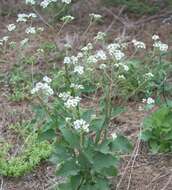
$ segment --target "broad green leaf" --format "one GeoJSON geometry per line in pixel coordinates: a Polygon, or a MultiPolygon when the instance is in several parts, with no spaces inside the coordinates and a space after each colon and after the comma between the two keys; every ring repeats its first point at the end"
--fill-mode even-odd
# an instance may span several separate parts
{"type": "Polygon", "coordinates": [[[118,162],[118,159],[112,155],[110,154],[104,154],[100,152],[96,152],[94,157],[93,160],[94,161],[93,166],[95,170],[99,172],[101,170],[105,168],[107,168],[111,166],[117,166],[118,162]]]}
{"type": "Polygon", "coordinates": [[[147,141],[151,138],[152,132],[153,131],[147,130],[143,131],[142,131],[139,137],[140,137],[140,139],[144,141],[147,141]]]}
{"type": "Polygon", "coordinates": [[[65,163],[60,164],[60,165],[57,169],[56,174],[59,176],[66,177],[70,176],[74,176],[78,174],[79,170],[79,168],[77,164],[76,165],[76,160],[74,159],[70,159],[70,160],[63,162],[65,163]]]}
{"type": "Polygon", "coordinates": [[[117,172],[118,174],[116,167],[111,167],[113,166],[106,168],[105,168],[101,171],[101,175],[102,173],[103,175],[108,177],[111,176],[117,176],[117,172]]]}
{"type": "Polygon", "coordinates": [[[109,184],[107,179],[97,178],[96,181],[95,190],[109,190],[109,184]]]}
{"type": "Polygon", "coordinates": [[[105,119],[102,115],[102,118],[98,118],[92,121],[91,124],[91,130],[96,131],[96,132],[100,130],[104,127],[104,121],[105,119]]]}
{"type": "Polygon", "coordinates": [[[70,183],[63,183],[59,185],[58,186],[56,190],[72,190],[71,185],[70,183]]]}
{"type": "Polygon", "coordinates": [[[66,142],[68,142],[69,145],[73,148],[79,148],[80,144],[80,138],[78,134],[76,132],[69,128],[65,127],[60,127],[60,131],[61,131],[64,138],[66,142]]]}
{"type": "Polygon", "coordinates": [[[75,175],[77,176],[72,176],[70,180],[72,189],[74,190],[78,190],[77,189],[79,186],[81,182],[81,175],[75,175]]]}
{"type": "Polygon", "coordinates": [[[111,145],[111,150],[117,152],[115,151],[119,152],[118,151],[123,153],[127,152],[127,153],[131,151],[132,149],[132,145],[129,140],[125,137],[121,135],[118,135],[117,138],[116,138],[111,142],[110,147],[111,145]]]}

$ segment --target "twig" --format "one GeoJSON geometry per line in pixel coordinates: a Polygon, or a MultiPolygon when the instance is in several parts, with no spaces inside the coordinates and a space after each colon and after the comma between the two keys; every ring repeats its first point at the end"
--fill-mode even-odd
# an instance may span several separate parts
{"type": "Polygon", "coordinates": [[[124,178],[126,173],[133,158],[133,156],[134,156],[137,149],[137,143],[135,148],[136,149],[134,149],[130,159],[127,164],[121,177],[116,187],[116,190],[118,190],[124,178]]]}
{"type": "Polygon", "coordinates": [[[3,177],[1,177],[1,181],[0,190],[3,190],[3,183],[4,185],[3,177]]]}
{"type": "MultiPolygon", "coordinates": [[[[135,160],[136,162],[137,155],[139,151],[140,143],[141,142],[140,138],[138,138],[138,142],[136,148],[136,154],[134,155],[134,159],[133,160],[131,169],[128,183],[127,188],[127,190],[129,190],[131,182],[132,173],[134,168],[135,160]]],[[[141,129],[140,127],[140,131],[141,133],[141,129]]]]}
{"type": "Polygon", "coordinates": [[[166,184],[165,185],[161,190],[165,190],[169,185],[172,181],[172,175],[170,175],[168,180],[166,184]]]}

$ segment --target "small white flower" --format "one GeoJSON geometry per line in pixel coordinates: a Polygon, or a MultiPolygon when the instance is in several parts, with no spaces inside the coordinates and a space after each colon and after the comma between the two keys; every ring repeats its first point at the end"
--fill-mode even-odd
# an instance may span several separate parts
{"type": "Polygon", "coordinates": [[[92,13],[90,14],[89,15],[91,19],[96,21],[101,19],[103,17],[99,14],[92,13]]]}
{"type": "Polygon", "coordinates": [[[71,62],[71,58],[66,56],[64,59],[63,63],[66,64],[70,64],[71,62]]]}
{"type": "Polygon", "coordinates": [[[69,109],[77,107],[81,100],[81,98],[77,96],[75,97],[69,96],[67,100],[64,104],[64,105],[69,109]]]}
{"type": "Polygon", "coordinates": [[[102,32],[98,32],[97,34],[98,35],[94,37],[94,40],[98,41],[99,40],[104,40],[105,36],[106,38],[106,33],[102,32]]]}
{"type": "Polygon", "coordinates": [[[99,52],[98,50],[95,57],[99,60],[106,60],[107,58],[106,54],[103,50],[99,50],[99,52]]]}
{"type": "Polygon", "coordinates": [[[155,102],[156,101],[152,98],[150,96],[147,100],[147,104],[154,104],[155,102]]]}
{"type": "Polygon", "coordinates": [[[26,0],[25,3],[28,4],[35,5],[36,4],[35,0],[26,0]]]}
{"type": "Polygon", "coordinates": [[[146,72],[145,77],[149,79],[150,78],[154,77],[154,75],[150,72],[148,73],[147,74],[146,72]]]}
{"type": "Polygon", "coordinates": [[[83,129],[83,131],[88,133],[89,131],[89,125],[85,120],[81,119],[74,121],[73,126],[75,130],[82,131],[83,129]]]}
{"type": "Polygon", "coordinates": [[[156,40],[155,41],[160,39],[158,35],[154,34],[152,37],[152,40],[156,40]]]}
{"type": "Polygon", "coordinates": [[[125,79],[125,76],[123,75],[119,75],[118,78],[121,79],[125,79]]]}
{"type": "Polygon", "coordinates": [[[27,28],[26,28],[25,32],[28,34],[35,34],[36,32],[36,31],[35,27],[31,27],[31,26],[27,28]]]}
{"type": "Polygon", "coordinates": [[[113,140],[115,140],[117,138],[117,134],[115,132],[111,134],[113,140]]]}
{"type": "Polygon", "coordinates": [[[2,41],[7,42],[9,38],[9,36],[4,36],[2,39],[2,41]]]}
{"type": "Polygon", "coordinates": [[[81,52],[80,51],[77,55],[77,57],[78,59],[83,57],[83,53],[81,52]]]}
{"type": "Polygon", "coordinates": [[[79,85],[77,84],[71,83],[70,87],[78,90],[79,89],[84,89],[83,85],[79,85]]]}
{"type": "Polygon", "coordinates": [[[46,83],[45,83],[40,82],[36,83],[35,87],[31,90],[31,94],[34,94],[39,93],[43,94],[47,96],[50,96],[54,94],[54,92],[52,88],[46,83]]]}
{"type": "Polygon", "coordinates": [[[76,73],[82,75],[84,72],[84,67],[82,66],[75,66],[74,69],[74,73],[76,73]]]}
{"type": "Polygon", "coordinates": [[[29,39],[27,38],[23,39],[20,43],[21,47],[22,47],[28,43],[29,39]]]}
{"type": "Polygon", "coordinates": [[[38,16],[34,13],[29,13],[28,16],[28,18],[36,18],[38,16]]]}
{"type": "Polygon", "coordinates": [[[71,2],[71,0],[62,0],[62,3],[70,4],[71,2]]]}
{"type": "Polygon", "coordinates": [[[44,76],[43,79],[43,81],[47,83],[51,83],[52,81],[52,79],[47,76],[44,76]]]}
{"type": "Polygon", "coordinates": [[[41,6],[44,8],[48,7],[50,3],[55,2],[57,2],[57,0],[44,0],[40,3],[40,7],[41,6]]]}
{"type": "Polygon", "coordinates": [[[132,40],[133,45],[137,48],[140,49],[138,48],[142,49],[146,49],[146,46],[144,42],[138,41],[134,39],[135,40],[132,40]]]}
{"type": "Polygon", "coordinates": [[[15,30],[16,29],[16,25],[14,24],[9,24],[7,27],[8,31],[10,31],[10,32],[15,30]]]}
{"type": "Polygon", "coordinates": [[[129,67],[126,65],[124,64],[122,65],[124,70],[127,71],[129,71],[129,67]]]}
{"type": "Polygon", "coordinates": [[[26,22],[28,17],[28,15],[24,13],[20,13],[17,15],[18,17],[16,21],[17,22],[26,22]]]}
{"type": "Polygon", "coordinates": [[[63,101],[67,101],[67,99],[71,96],[70,93],[71,92],[62,92],[64,93],[59,93],[58,97],[59,95],[59,99],[60,97],[63,101]]]}
{"type": "Polygon", "coordinates": [[[64,22],[69,22],[75,19],[74,18],[74,17],[70,15],[67,15],[63,17],[60,19],[64,22]]]}
{"type": "Polygon", "coordinates": [[[103,70],[104,69],[108,66],[105,64],[100,64],[99,68],[103,70]]]}
{"type": "Polygon", "coordinates": [[[66,122],[70,122],[72,118],[68,117],[66,117],[65,120],[66,122]]]}
{"type": "Polygon", "coordinates": [[[160,41],[156,41],[153,45],[154,47],[159,48],[159,50],[163,52],[167,52],[168,50],[168,45],[164,43],[163,43],[160,41]]]}

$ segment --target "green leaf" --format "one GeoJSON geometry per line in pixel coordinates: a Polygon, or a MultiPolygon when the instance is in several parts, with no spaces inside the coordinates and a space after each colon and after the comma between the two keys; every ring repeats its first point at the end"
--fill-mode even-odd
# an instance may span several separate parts
{"type": "Polygon", "coordinates": [[[153,131],[147,130],[143,131],[142,131],[140,135],[140,139],[144,141],[147,141],[151,138],[152,132],[153,131]]]}
{"type": "Polygon", "coordinates": [[[110,154],[104,154],[100,152],[96,152],[95,157],[94,155],[93,162],[94,162],[93,165],[94,169],[99,172],[100,171],[105,168],[107,168],[111,166],[117,166],[118,162],[118,159],[112,155],[110,154]]]}
{"type": "Polygon", "coordinates": [[[108,177],[113,176],[117,176],[117,172],[118,173],[116,168],[111,166],[112,167],[105,168],[101,171],[101,175],[102,173],[103,175],[108,177]]]}
{"type": "Polygon", "coordinates": [[[60,164],[60,165],[57,169],[56,174],[59,176],[65,177],[74,176],[78,174],[79,170],[79,168],[77,164],[76,165],[76,160],[74,159],[70,159],[70,160],[63,162],[65,163],[60,164]]]}
{"type": "Polygon", "coordinates": [[[111,145],[111,150],[117,152],[115,151],[119,152],[118,151],[123,153],[127,152],[127,153],[131,151],[132,149],[132,145],[129,140],[125,137],[121,135],[118,135],[117,138],[116,138],[111,142],[110,147],[111,145]]]}
{"type": "Polygon", "coordinates": [[[60,131],[61,131],[64,138],[66,142],[68,142],[69,145],[73,148],[79,148],[80,146],[80,138],[78,134],[71,129],[66,127],[60,127],[60,131]]]}
{"type": "Polygon", "coordinates": [[[47,140],[51,140],[51,141],[57,136],[54,130],[53,129],[49,129],[45,131],[40,133],[38,136],[39,140],[42,141],[47,140]]]}
{"type": "Polygon", "coordinates": [[[70,183],[63,183],[59,185],[58,186],[56,190],[72,190],[71,185],[70,183]]]}
{"type": "Polygon", "coordinates": [[[56,144],[52,155],[49,160],[53,163],[56,164],[66,160],[68,160],[68,159],[73,157],[72,152],[70,152],[69,147],[68,149],[65,145],[61,144],[56,144]]]}
{"type": "Polygon", "coordinates": [[[91,130],[95,131],[96,132],[100,131],[104,126],[104,123],[105,119],[102,115],[102,118],[98,118],[93,120],[91,123],[91,130]]]}
{"type": "Polygon", "coordinates": [[[71,185],[73,190],[77,190],[77,189],[81,182],[81,175],[75,175],[77,176],[72,176],[70,180],[71,181],[71,185]]]}
{"type": "Polygon", "coordinates": [[[109,184],[107,179],[99,178],[97,178],[96,181],[95,190],[109,190],[109,184]]]}
{"type": "Polygon", "coordinates": [[[151,143],[150,141],[150,146],[152,153],[156,154],[157,153],[158,153],[160,147],[159,146],[157,143],[158,142],[153,141],[151,143]]]}

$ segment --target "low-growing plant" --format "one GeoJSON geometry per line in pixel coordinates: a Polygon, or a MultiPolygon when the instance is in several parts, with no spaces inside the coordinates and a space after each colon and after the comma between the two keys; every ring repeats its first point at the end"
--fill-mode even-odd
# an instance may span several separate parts
{"type": "Polygon", "coordinates": [[[15,131],[16,135],[19,135],[22,140],[22,144],[19,146],[19,150],[12,155],[10,155],[10,151],[13,147],[14,145],[3,140],[0,141],[0,175],[12,177],[18,177],[23,175],[31,171],[39,164],[41,160],[47,159],[50,155],[52,153],[53,145],[46,141],[42,141],[40,142],[38,138],[38,134],[36,131],[32,131],[31,128],[30,124],[14,124],[16,125],[11,125],[10,128],[11,130],[15,131]]]}
{"type": "Polygon", "coordinates": [[[171,129],[172,121],[172,110],[171,106],[164,105],[156,111],[151,114],[150,116],[146,117],[143,124],[143,128],[140,136],[142,140],[148,143],[150,150],[154,153],[171,152],[172,150],[172,127],[171,129]]]}

